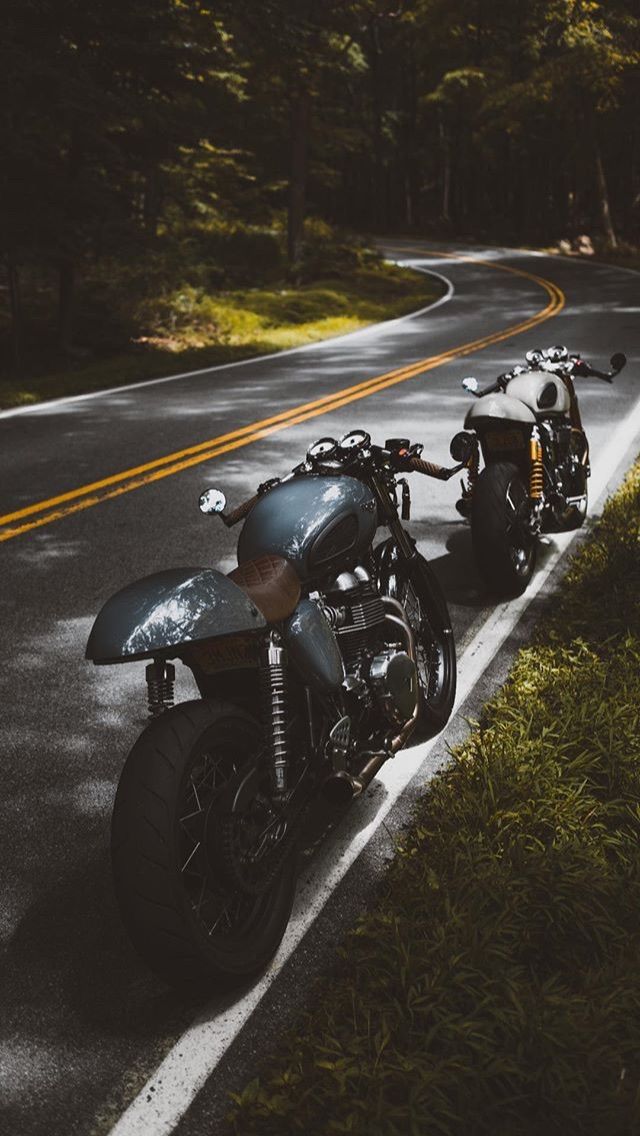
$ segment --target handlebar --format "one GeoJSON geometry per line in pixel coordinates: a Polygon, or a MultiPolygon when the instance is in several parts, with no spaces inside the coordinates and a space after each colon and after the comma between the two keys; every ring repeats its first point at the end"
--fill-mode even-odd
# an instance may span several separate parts
{"type": "Polygon", "coordinates": [[[232,527],[247,516],[258,500],[259,494],[254,494],[253,496],[242,503],[229,513],[226,514],[222,513],[220,515],[226,527],[232,527]]]}
{"type": "MultiPolygon", "coordinates": [[[[438,480],[447,481],[466,467],[464,462],[450,468],[444,467],[413,455],[399,464],[398,471],[416,472],[438,480]]],[[[245,518],[253,508],[259,499],[261,493],[256,493],[250,498],[246,500],[230,512],[218,514],[226,527],[232,527],[245,518]]]]}
{"type": "Polygon", "coordinates": [[[418,457],[411,457],[404,468],[440,480],[447,481],[464,467],[464,463],[451,468],[443,467],[418,457]]]}
{"type": "Polygon", "coordinates": [[[569,355],[566,348],[553,348],[543,352],[537,351],[528,352],[526,358],[528,366],[517,365],[514,369],[499,376],[495,382],[482,390],[475,389],[467,384],[476,381],[464,379],[463,386],[478,398],[500,391],[504,391],[510,380],[520,374],[525,374],[529,371],[538,369],[562,376],[596,377],[610,384],[626,363],[626,356],[622,353],[615,353],[610,360],[612,370],[605,372],[596,368],[576,354],[569,355]]]}
{"type": "Polygon", "coordinates": [[[617,371],[604,372],[597,369],[585,360],[579,359],[575,361],[573,368],[573,374],[580,377],[596,377],[611,384],[617,371]]]}

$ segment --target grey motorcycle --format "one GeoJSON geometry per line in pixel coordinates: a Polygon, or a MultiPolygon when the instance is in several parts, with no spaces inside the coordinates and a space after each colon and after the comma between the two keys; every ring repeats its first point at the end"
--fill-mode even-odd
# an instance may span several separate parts
{"type": "Polygon", "coordinates": [[[117,791],[112,826],[112,856],[117,897],[130,938],[149,965],[171,985],[194,987],[241,981],[261,971],[274,954],[286,928],[294,898],[297,853],[317,809],[338,812],[362,792],[387,760],[410,743],[437,735],[451,715],[456,685],[455,647],[446,602],[434,574],[403,524],[410,506],[408,481],[396,475],[413,471],[445,480],[464,466],[445,469],[421,459],[422,447],[397,438],[375,447],[366,432],[353,430],[340,440],[321,438],[289,476],[266,481],[252,498],[228,514],[222,492],[209,488],[200,497],[200,509],[230,526],[244,520],[238,543],[238,567],[227,575],[209,567],[168,569],[137,581],[111,597],[96,617],[86,654],[97,665],[145,659],[151,721],[129,754],[117,791]],[[201,698],[173,706],[174,659],[191,668],[201,698]]]}
{"type": "Polygon", "coordinates": [[[451,443],[451,455],[467,464],[468,477],[457,507],[462,516],[470,519],[474,552],[477,568],[489,591],[503,595],[517,595],[524,591],[534,572],[538,539],[541,533],[568,531],[581,527],[587,512],[587,481],[590,474],[588,441],[582,423],[573,378],[594,376],[610,383],[627,362],[622,352],[611,356],[611,372],[601,372],[576,354],[570,354],[564,345],[526,352],[525,365],[518,365],[481,391],[475,378],[464,378],[462,386],[479,400],[468,411],[465,422],[466,431],[456,434],[451,443]],[[480,449],[484,460],[484,469],[479,471],[480,449]]]}

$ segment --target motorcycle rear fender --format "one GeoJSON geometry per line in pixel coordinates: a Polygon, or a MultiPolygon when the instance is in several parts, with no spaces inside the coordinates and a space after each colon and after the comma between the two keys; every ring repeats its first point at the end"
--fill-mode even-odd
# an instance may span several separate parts
{"type": "Polygon", "coordinates": [[[468,429],[477,429],[491,421],[501,420],[509,423],[514,422],[533,425],[536,421],[534,413],[520,400],[501,393],[487,395],[473,403],[466,416],[464,426],[468,429]]]}
{"type": "Polygon", "coordinates": [[[94,622],[87,645],[86,657],[98,665],[133,661],[159,654],[177,655],[182,645],[225,636],[261,632],[266,626],[265,618],[240,587],[217,570],[197,567],[168,569],[145,577],[120,590],[105,603],[94,622]]]}

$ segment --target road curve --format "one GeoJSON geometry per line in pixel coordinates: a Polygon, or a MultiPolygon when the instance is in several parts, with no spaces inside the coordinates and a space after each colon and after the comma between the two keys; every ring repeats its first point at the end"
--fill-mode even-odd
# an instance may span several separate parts
{"type": "MultiPolygon", "coordinates": [[[[232,564],[236,535],[201,517],[195,503],[202,484],[222,484],[232,504],[248,496],[263,477],[290,469],[315,436],[363,425],[376,439],[403,434],[422,441],[433,460],[447,460],[448,440],[460,425],[468,401],[457,380],[471,370],[483,384],[531,347],[560,341],[602,364],[613,350],[625,350],[630,363],[613,388],[591,381],[580,385],[580,399],[596,471],[617,424],[627,421],[638,398],[639,277],[607,266],[502,250],[436,248],[408,240],[385,243],[387,253],[448,277],[453,296],[433,310],[283,356],[39,407],[25,414],[0,415],[0,557],[2,564],[2,628],[8,645],[2,670],[4,788],[0,821],[3,874],[0,931],[6,956],[0,999],[3,1006],[0,1082],[7,1131],[69,1135],[108,1130],[191,1019],[190,1010],[162,989],[136,960],[124,937],[114,908],[107,859],[109,813],[123,757],[145,721],[141,666],[93,670],[82,657],[93,615],[104,598],[131,579],[171,564],[232,564]]],[[[480,593],[471,564],[468,533],[452,511],[458,488],[414,479],[412,530],[444,582],[460,643],[468,642],[493,616],[480,593]]],[[[251,1077],[251,1023],[244,1031],[244,1058],[234,1073],[239,1084],[251,1077]]],[[[329,942],[341,925],[334,910],[316,936],[329,942]]],[[[179,1131],[203,1131],[195,1105],[179,1131]]],[[[190,697],[189,681],[182,679],[181,696],[190,697]]],[[[306,939],[298,951],[314,954],[306,939]]],[[[220,1084],[233,1082],[228,1069],[220,1084]]]]}

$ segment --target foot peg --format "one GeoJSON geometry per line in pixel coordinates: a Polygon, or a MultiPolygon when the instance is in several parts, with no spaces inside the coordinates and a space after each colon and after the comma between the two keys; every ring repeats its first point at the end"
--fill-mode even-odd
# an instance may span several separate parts
{"type": "Polygon", "coordinates": [[[325,748],[325,753],[336,772],[344,769],[345,763],[349,748],[351,732],[351,718],[346,714],[334,725],[329,734],[325,748]]]}

